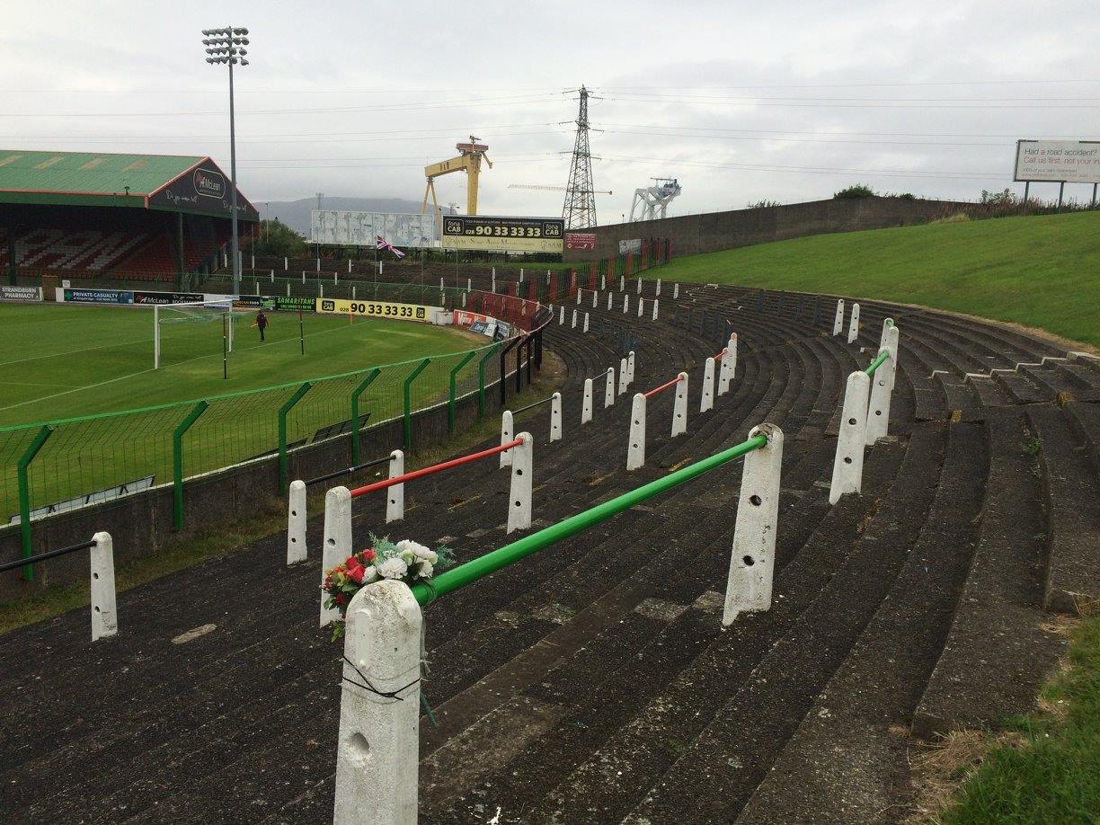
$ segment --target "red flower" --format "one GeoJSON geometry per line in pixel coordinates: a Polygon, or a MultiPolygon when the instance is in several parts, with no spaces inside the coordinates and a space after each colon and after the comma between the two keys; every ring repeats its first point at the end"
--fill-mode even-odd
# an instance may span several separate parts
{"type": "Polygon", "coordinates": [[[375,561],[376,555],[374,549],[366,549],[361,553],[366,563],[371,563],[375,561]]]}
{"type": "Polygon", "coordinates": [[[348,599],[346,595],[342,592],[336,594],[334,598],[335,602],[338,606],[343,606],[348,603],[348,599]]]}
{"type": "Polygon", "coordinates": [[[359,564],[354,567],[350,568],[348,574],[350,579],[357,584],[362,584],[365,573],[365,568],[359,564]]]}

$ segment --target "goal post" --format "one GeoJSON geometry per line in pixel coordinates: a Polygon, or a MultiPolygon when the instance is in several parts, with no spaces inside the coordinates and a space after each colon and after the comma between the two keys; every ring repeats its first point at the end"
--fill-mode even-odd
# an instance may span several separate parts
{"type": "Polygon", "coordinates": [[[205,301],[170,304],[157,304],[153,306],[154,313],[154,369],[159,369],[163,365],[166,345],[165,333],[178,325],[201,326],[203,330],[196,335],[191,333],[179,336],[185,347],[191,338],[226,338],[225,348],[229,352],[233,352],[234,326],[232,322],[234,315],[233,296],[205,301]]]}

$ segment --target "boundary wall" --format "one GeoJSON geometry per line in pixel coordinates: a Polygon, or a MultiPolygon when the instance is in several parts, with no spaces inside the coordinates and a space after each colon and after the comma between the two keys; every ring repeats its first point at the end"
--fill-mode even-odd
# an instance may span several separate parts
{"type": "Polygon", "coordinates": [[[777,206],[680,216],[656,220],[599,226],[586,230],[596,236],[595,248],[591,250],[566,250],[563,259],[568,262],[587,262],[620,254],[618,242],[657,237],[670,240],[673,253],[678,257],[812,235],[859,231],[922,223],[975,208],[975,203],[873,196],[862,198],[824,200],[777,206]]]}

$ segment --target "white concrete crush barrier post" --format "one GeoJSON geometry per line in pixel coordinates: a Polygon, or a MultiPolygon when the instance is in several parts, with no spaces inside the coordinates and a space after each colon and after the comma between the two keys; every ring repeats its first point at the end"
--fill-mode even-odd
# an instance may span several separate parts
{"type": "Polygon", "coordinates": [[[589,327],[590,321],[588,312],[585,312],[584,316],[583,327],[583,332],[585,333],[589,332],[589,327]]]}
{"type": "Polygon", "coordinates": [[[651,320],[656,321],[658,320],[659,310],[659,301],[654,298],[651,320]]]}
{"type": "Polygon", "coordinates": [[[655,297],[659,297],[661,293],[661,280],[659,277],[656,281],[655,292],[655,297]]]}
{"type": "Polygon", "coordinates": [[[593,290],[592,297],[592,308],[597,308],[598,292],[593,290]]]}
{"type": "Polygon", "coordinates": [[[576,295],[576,303],[579,307],[580,303],[581,305],[583,289],[578,288],[576,295]]]}
{"type": "Polygon", "coordinates": [[[533,439],[530,433],[522,432],[517,436],[523,443],[511,450],[515,455],[512,464],[507,531],[509,534],[518,529],[530,529],[532,518],[533,439]]]}
{"type": "Polygon", "coordinates": [[[701,413],[713,409],[714,403],[715,359],[708,357],[705,361],[701,396],[700,409],[701,413]]]}
{"type": "Polygon", "coordinates": [[[829,502],[834,505],[844,493],[861,493],[862,472],[864,457],[864,444],[870,380],[862,370],[850,374],[847,380],[840,427],[830,487],[829,502]]]}
{"type": "Polygon", "coordinates": [[[625,287],[625,283],[624,276],[620,276],[619,283],[619,288],[620,292],[624,291],[625,287]]]}
{"type": "MultiPolygon", "coordinates": [[[[387,488],[387,503],[385,523],[404,519],[404,482],[387,488]]],[[[391,452],[389,478],[395,478],[403,475],[405,471],[404,452],[399,449],[391,452]]]]}
{"type": "Polygon", "coordinates": [[[635,375],[635,365],[636,359],[635,352],[632,350],[628,352],[627,361],[627,382],[628,386],[634,385],[635,375]]]}
{"type": "Polygon", "coordinates": [[[753,428],[748,438],[763,434],[769,439],[766,445],[745,456],[723,614],[723,626],[729,626],[741,612],[767,611],[771,606],[783,446],[783,433],[777,426],[765,423],[753,428]]]}
{"type": "MultiPolygon", "coordinates": [[[[321,571],[321,581],[323,585],[326,572],[349,557],[352,551],[352,532],[351,499],[349,489],[343,486],[338,486],[329,490],[326,494],[324,520],[324,532],[321,571]]],[[[324,605],[329,595],[322,591],[321,595],[319,627],[324,627],[331,621],[339,618],[339,610],[335,607],[327,609],[324,605]]]]}
{"type": "Polygon", "coordinates": [[[889,421],[892,393],[895,383],[899,340],[899,329],[895,326],[891,326],[885,331],[886,344],[884,348],[889,354],[887,359],[880,365],[871,378],[872,387],[865,431],[865,444],[869,447],[888,434],[889,421]]]}
{"type": "Polygon", "coordinates": [[[418,820],[418,795],[420,685],[423,621],[421,610],[407,584],[393,580],[382,580],[361,589],[347,607],[335,786],[334,825],[414,825],[418,820]]]}
{"type": "Polygon", "coordinates": [[[288,504],[288,520],[286,565],[291,565],[306,560],[307,556],[306,538],[307,522],[307,486],[303,480],[295,480],[289,485],[288,504]]]}
{"type": "Polygon", "coordinates": [[[676,386],[671,436],[675,437],[686,432],[688,409],[688,376],[687,372],[681,372],[678,377],[680,379],[676,386]]]}
{"type": "Polygon", "coordinates": [[[642,294],[642,280],[639,276],[636,282],[637,286],[636,292],[637,296],[642,294]]]}
{"type": "MultiPolygon", "coordinates": [[[[501,438],[500,443],[502,446],[514,440],[513,417],[511,411],[505,410],[502,415],[501,438]]],[[[499,467],[511,466],[512,462],[512,454],[513,450],[507,450],[500,453],[499,467]]]]}
{"type": "Polygon", "coordinates": [[[584,384],[584,391],[582,405],[581,420],[581,424],[589,423],[592,419],[593,413],[593,382],[591,378],[586,378],[584,384]]]}
{"type": "Polygon", "coordinates": [[[892,318],[888,317],[883,320],[882,330],[880,337],[879,351],[886,347],[887,341],[887,333],[890,327],[894,326],[894,322],[892,318]]]}
{"type": "Polygon", "coordinates": [[[717,395],[720,396],[729,392],[731,382],[735,375],[737,356],[737,333],[731,333],[721,361],[718,379],[718,384],[717,395]]]}
{"type": "Polygon", "coordinates": [[[843,299],[838,299],[832,334],[835,336],[841,334],[844,316],[844,303],[843,299]]]}
{"type": "Polygon", "coordinates": [[[564,303],[560,308],[559,325],[563,325],[565,318],[565,308],[564,303]]]}
{"type": "Polygon", "coordinates": [[[643,466],[645,462],[646,412],[646,396],[642,393],[635,393],[633,401],[628,443],[627,470],[632,471],[643,466]]]}
{"type": "Polygon", "coordinates": [[[678,282],[674,284],[674,290],[673,297],[674,299],[678,299],[679,290],[679,286],[678,282]]]}
{"type": "Polygon", "coordinates": [[[607,294],[607,312],[612,310],[613,297],[613,293],[609,291],[607,294]]]}
{"type": "Polygon", "coordinates": [[[90,591],[91,635],[93,643],[99,639],[116,635],[118,624],[116,601],[115,572],[113,558],[113,541],[110,533],[101,531],[93,535],[94,544],[90,549],[90,591]]]}
{"type": "Polygon", "coordinates": [[[624,357],[621,359],[619,375],[618,395],[624,395],[629,384],[629,372],[628,359],[624,357]]]}
{"type": "Polygon", "coordinates": [[[578,317],[577,310],[573,308],[571,318],[571,329],[576,329],[577,325],[578,317]]]}
{"type": "Polygon", "coordinates": [[[847,338],[847,343],[851,344],[857,340],[859,332],[860,320],[860,305],[856,301],[852,306],[849,326],[847,338]]]}
{"type": "Polygon", "coordinates": [[[614,367],[608,369],[606,376],[606,381],[604,405],[605,409],[614,405],[615,399],[615,376],[614,367]]]}
{"type": "Polygon", "coordinates": [[[638,299],[638,304],[637,317],[643,317],[644,309],[644,298],[640,297],[638,299]]]}
{"type": "Polygon", "coordinates": [[[562,428],[562,397],[560,392],[556,392],[552,394],[551,407],[551,416],[550,443],[561,440],[563,437],[562,428]]]}
{"type": "Polygon", "coordinates": [[[629,295],[624,292],[623,308],[622,310],[623,314],[627,314],[629,307],[629,295]]]}

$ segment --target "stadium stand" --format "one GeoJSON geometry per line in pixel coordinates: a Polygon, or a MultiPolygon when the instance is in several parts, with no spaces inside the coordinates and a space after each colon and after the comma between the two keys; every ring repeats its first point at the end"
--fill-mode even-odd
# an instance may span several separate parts
{"type": "MultiPolygon", "coordinates": [[[[79,278],[117,277],[135,280],[176,281],[183,272],[212,269],[219,252],[230,239],[231,196],[228,179],[209,157],[106,154],[0,150],[0,271],[11,280],[48,274],[79,278]]],[[[258,212],[238,192],[238,218],[246,227],[258,221],[258,212]]]]}

